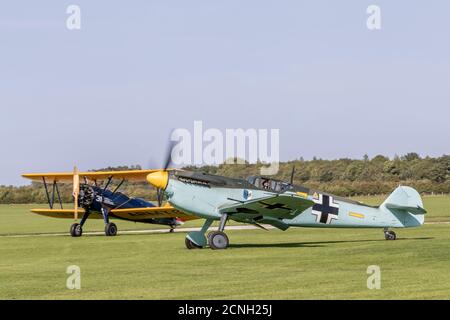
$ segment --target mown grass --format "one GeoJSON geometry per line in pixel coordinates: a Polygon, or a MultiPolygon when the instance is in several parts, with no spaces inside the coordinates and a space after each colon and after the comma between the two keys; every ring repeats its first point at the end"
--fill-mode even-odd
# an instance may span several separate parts
{"type": "MultiPolygon", "coordinates": [[[[398,241],[384,241],[382,230],[360,229],[324,229],[292,228],[285,232],[274,230],[267,232],[260,230],[228,231],[232,247],[226,250],[214,251],[209,249],[187,250],[184,246],[184,234],[120,235],[116,237],[92,236],[77,238],[58,236],[0,237],[0,299],[204,299],[427,299],[450,299],[450,224],[430,224],[416,229],[397,229],[398,241]],[[66,268],[70,265],[78,265],[81,269],[81,290],[70,290],[66,288],[66,268]],[[366,285],[368,275],[366,271],[369,265],[378,265],[381,269],[381,290],[369,290],[366,285]]],[[[58,220],[27,214],[28,206],[0,206],[0,234],[11,234],[67,231],[70,220],[58,220]]],[[[429,220],[450,220],[450,198],[442,197],[425,198],[425,205],[429,212],[429,220]]],[[[120,229],[143,228],[148,226],[119,221],[120,229]]],[[[102,221],[89,221],[89,230],[103,230],[102,221]]],[[[380,200],[369,198],[365,202],[380,200]]],[[[189,224],[201,223],[196,221],[189,224]]]]}

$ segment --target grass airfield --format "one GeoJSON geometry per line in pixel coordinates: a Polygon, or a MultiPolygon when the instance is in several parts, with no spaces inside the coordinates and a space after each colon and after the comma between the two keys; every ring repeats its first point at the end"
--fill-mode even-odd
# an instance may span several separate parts
{"type": "MultiPolygon", "coordinates": [[[[115,237],[89,236],[74,238],[67,236],[45,236],[38,234],[67,232],[72,220],[46,218],[29,213],[30,205],[0,206],[0,299],[421,299],[450,299],[450,223],[450,201],[450,197],[424,197],[425,206],[429,212],[426,221],[432,223],[416,229],[396,229],[398,241],[385,241],[381,229],[325,229],[291,228],[287,231],[239,230],[227,231],[231,244],[228,250],[214,251],[209,249],[187,250],[184,246],[185,233],[165,234],[119,235],[115,237]],[[77,264],[81,269],[81,290],[66,289],[66,267],[77,264]],[[369,290],[365,284],[369,276],[366,272],[369,265],[378,265],[381,269],[381,290],[369,290]]],[[[163,227],[116,221],[119,230],[160,229],[163,227]]],[[[103,231],[103,225],[101,220],[89,220],[84,231],[103,231]]],[[[366,197],[358,199],[370,204],[379,204],[382,200],[378,197],[366,197]]],[[[185,227],[199,226],[202,221],[190,221],[185,227]]]]}

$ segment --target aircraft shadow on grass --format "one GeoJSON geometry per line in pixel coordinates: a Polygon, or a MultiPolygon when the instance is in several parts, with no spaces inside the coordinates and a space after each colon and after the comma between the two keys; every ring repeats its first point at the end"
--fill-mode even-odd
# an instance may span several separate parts
{"type": "MultiPolygon", "coordinates": [[[[371,239],[369,240],[353,240],[331,241],[304,242],[286,243],[259,243],[237,244],[230,244],[230,248],[270,248],[268,247],[277,248],[285,248],[308,247],[322,247],[328,244],[349,243],[353,243],[376,242],[386,242],[386,239],[371,239]]],[[[432,237],[422,237],[418,238],[406,238],[396,239],[401,241],[408,240],[430,240],[435,239],[432,237]]]]}

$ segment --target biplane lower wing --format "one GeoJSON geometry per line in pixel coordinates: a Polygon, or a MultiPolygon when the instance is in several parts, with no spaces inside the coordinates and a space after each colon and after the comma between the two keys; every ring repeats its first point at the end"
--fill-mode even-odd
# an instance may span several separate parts
{"type": "MultiPolygon", "coordinates": [[[[168,206],[166,207],[154,207],[142,208],[120,209],[112,209],[110,213],[110,217],[115,218],[134,221],[138,222],[143,220],[165,218],[178,218],[184,221],[198,219],[196,216],[188,215],[172,207],[168,206]]],[[[74,209],[31,209],[32,212],[40,215],[54,218],[73,219],[74,217],[74,209]]],[[[93,211],[90,215],[88,219],[103,219],[102,213],[93,211]]],[[[79,215],[83,215],[85,211],[81,207],[78,211],[79,215]]]]}
{"type": "MultiPolygon", "coordinates": [[[[55,218],[73,219],[74,217],[75,210],[73,209],[32,209],[31,212],[40,215],[55,218]]],[[[100,213],[92,212],[92,213],[89,218],[92,219],[103,219],[101,214],[100,213]]],[[[80,208],[78,211],[79,214],[84,214],[84,210],[80,208]]]]}

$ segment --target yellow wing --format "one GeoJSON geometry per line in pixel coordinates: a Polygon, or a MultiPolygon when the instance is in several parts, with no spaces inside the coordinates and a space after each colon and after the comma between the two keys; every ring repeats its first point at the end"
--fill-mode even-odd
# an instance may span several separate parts
{"type": "MultiPolygon", "coordinates": [[[[95,181],[108,179],[110,177],[117,179],[124,179],[128,181],[134,181],[136,182],[145,181],[148,174],[155,172],[160,170],[131,170],[129,171],[120,171],[98,172],[79,172],[80,179],[86,178],[86,179],[95,181]]],[[[64,173],[39,173],[23,174],[22,177],[29,179],[36,182],[43,182],[43,178],[50,183],[54,182],[69,183],[73,183],[73,172],[66,172],[64,173]]]]}
{"type": "MultiPolygon", "coordinates": [[[[32,209],[31,212],[44,216],[56,218],[74,219],[74,209],[32,209]]],[[[99,213],[93,212],[90,216],[89,218],[96,219],[102,219],[102,215],[99,213]]],[[[84,214],[84,210],[80,208],[79,210],[78,208],[78,213],[84,214]]]]}
{"type": "MultiPolygon", "coordinates": [[[[143,220],[159,218],[178,218],[184,221],[198,219],[198,217],[186,214],[170,206],[163,207],[130,208],[124,209],[112,209],[109,216],[121,219],[130,220],[138,222],[143,220]]],[[[32,209],[31,212],[44,216],[57,218],[74,219],[74,209],[32,209]]],[[[89,219],[103,219],[101,213],[93,211],[89,217],[89,219]]],[[[79,214],[84,214],[84,210],[82,208],[78,209],[79,214]]]]}
{"type": "Polygon", "coordinates": [[[111,214],[115,217],[139,222],[141,220],[160,218],[178,218],[184,221],[198,219],[198,217],[189,215],[170,206],[163,207],[154,207],[138,208],[116,209],[111,209],[111,214]]]}

